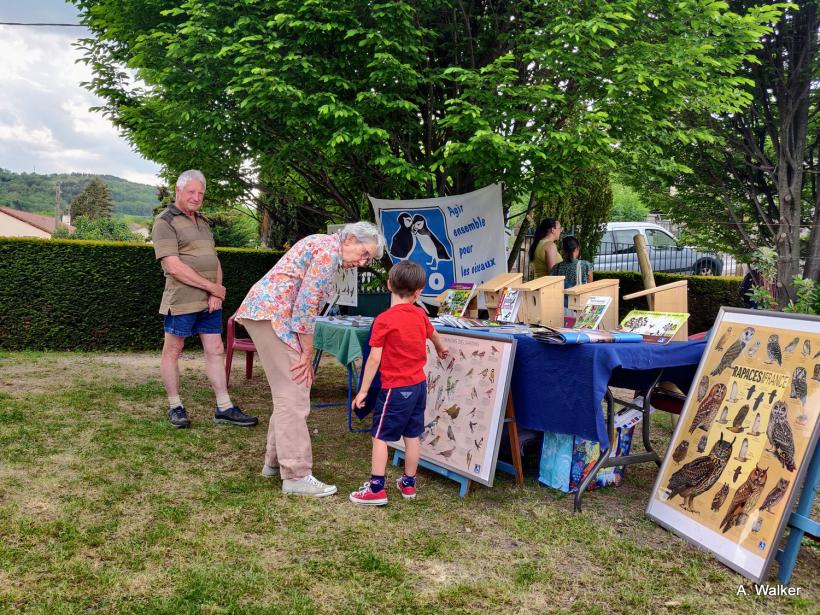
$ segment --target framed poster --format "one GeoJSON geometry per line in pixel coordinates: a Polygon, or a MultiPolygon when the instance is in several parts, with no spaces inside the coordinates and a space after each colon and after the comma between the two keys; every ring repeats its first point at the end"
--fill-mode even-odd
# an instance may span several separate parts
{"type": "Polygon", "coordinates": [[[659,524],[714,554],[720,561],[757,583],[765,579],[818,439],[818,414],[820,410],[820,317],[728,308],[722,308],[718,315],[685,405],[654,487],[646,514],[659,524]]]}
{"type": "MultiPolygon", "coordinates": [[[[517,340],[511,336],[465,331],[461,332],[440,332],[441,337],[450,354],[446,360],[439,359],[431,342],[427,341],[427,404],[425,414],[425,430],[421,437],[420,454],[423,459],[485,485],[492,486],[494,477],[517,340]]],[[[404,451],[402,440],[387,444],[404,451]]]]}

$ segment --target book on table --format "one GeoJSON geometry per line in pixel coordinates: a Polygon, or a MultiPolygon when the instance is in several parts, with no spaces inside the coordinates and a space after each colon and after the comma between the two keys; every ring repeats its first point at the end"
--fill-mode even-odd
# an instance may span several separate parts
{"type": "Polygon", "coordinates": [[[612,301],[612,297],[606,296],[591,296],[588,299],[582,311],[578,313],[573,329],[581,329],[585,330],[590,329],[597,329],[612,301]]]}
{"type": "Polygon", "coordinates": [[[473,283],[454,283],[438,297],[439,301],[439,306],[438,315],[445,315],[463,317],[470,302],[474,294],[475,286],[473,283]]]}
{"type": "Polygon", "coordinates": [[[498,303],[496,309],[496,320],[500,322],[513,323],[517,322],[518,316],[522,301],[523,295],[522,291],[508,288],[504,288],[500,294],[498,303]]]}
{"type": "Polygon", "coordinates": [[[620,325],[620,331],[635,333],[643,336],[644,341],[663,344],[668,343],[680,329],[689,317],[689,313],[662,312],[631,310],[624,318],[620,325]]]}

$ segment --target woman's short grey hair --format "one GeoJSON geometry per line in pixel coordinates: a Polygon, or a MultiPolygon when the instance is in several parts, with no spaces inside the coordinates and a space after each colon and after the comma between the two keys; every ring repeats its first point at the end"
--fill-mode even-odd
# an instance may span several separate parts
{"type": "Polygon", "coordinates": [[[351,236],[361,242],[371,243],[376,245],[376,250],[374,254],[374,258],[381,258],[383,254],[385,245],[385,240],[378,227],[371,223],[364,221],[352,223],[346,225],[338,232],[342,241],[351,236]]]}
{"type": "Polygon", "coordinates": [[[206,186],[206,180],[204,175],[201,171],[194,169],[183,171],[178,178],[176,182],[176,189],[183,190],[187,183],[193,180],[201,182],[203,186],[203,190],[206,186]]]}

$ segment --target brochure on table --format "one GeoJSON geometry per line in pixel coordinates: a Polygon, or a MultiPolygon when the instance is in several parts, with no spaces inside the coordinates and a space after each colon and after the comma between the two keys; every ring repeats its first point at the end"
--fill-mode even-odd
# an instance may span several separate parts
{"type": "Polygon", "coordinates": [[[612,297],[606,296],[591,296],[588,299],[582,311],[577,316],[573,329],[597,329],[607,310],[612,302],[612,297]]]}
{"type": "Polygon", "coordinates": [[[668,343],[688,319],[689,314],[685,313],[631,310],[620,324],[620,329],[625,332],[637,333],[643,336],[644,341],[663,344],[668,343]]]}
{"type": "Polygon", "coordinates": [[[500,322],[513,323],[517,322],[518,318],[518,314],[520,309],[523,297],[522,291],[508,288],[504,288],[501,292],[496,310],[496,320],[500,322]]]}
{"type": "Polygon", "coordinates": [[[438,313],[441,315],[447,315],[460,317],[464,316],[469,303],[472,298],[474,293],[475,285],[471,283],[454,283],[438,297],[439,301],[439,308],[438,313]]]}

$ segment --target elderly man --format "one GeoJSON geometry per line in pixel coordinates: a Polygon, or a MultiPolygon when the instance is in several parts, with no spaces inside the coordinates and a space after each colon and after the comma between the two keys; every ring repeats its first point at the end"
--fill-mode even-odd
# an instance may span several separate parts
{"type": "Polygon", "coordinates": [[[227,291],[222,284],[222,271],[209,225],[198,212],[202,205],[206,186],[205,178],[199,170],[189,170],[182,173],[176,182],[175,201],[155,218],[152,235],[156,258],[160,260],[166,279],[160,310],[164,317],[164,342],[160,369],[169,404],[168,417],[175,428],[187,428],[191,423],[179,395],[179,373],[178,360],[183,350],[185,338],[196,334],[200,335],[205,355],[206,373],[216,396],[214,422],[245,426],[252,426],[258,423],[257,417],[246,415],[232,403],[228,394],[224,366],[224,347],[222,341],[222,302],[227,291]]]}

